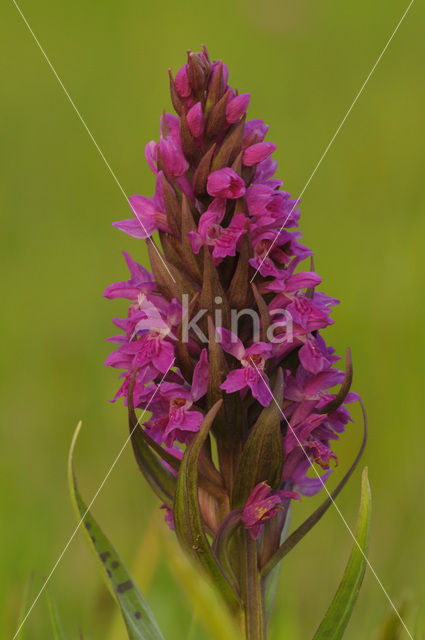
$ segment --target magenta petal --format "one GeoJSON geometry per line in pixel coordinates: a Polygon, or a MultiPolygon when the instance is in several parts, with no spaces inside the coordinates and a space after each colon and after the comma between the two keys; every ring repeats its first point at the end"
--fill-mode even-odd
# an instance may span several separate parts
{"type": "Polygon", "coordinates": [[[264,125],[263,121],[259,119],[255,119],[246,122],[244,133],[242,148],[244,149],[250,146],[263,140],[268,130],[268,125],[264,125]]]}
{"type": "Polygon", "coordinates": [[[153,282],[153,276],[149,271],[139,264],[134,260],[132,258],[128,252],[122,251],[123,255],[129,270],[132,277],[142,282],[153,282]]]}
{"type": "Polygon", "coordinates": [[[335,369],[330,370],[321,372],[317,375],[313,377],[306,383],[305,388],[305,394],[311,397],[321,391],[330,389],[343,381],[344,377],[343,373],[335,369]]]}
{"type": "Polygon", "coordinates": [[[251,390],[252,394],[260,403],[264,407],[269,406],[273,398],[271,391],[270,391],[268,379],[264,373],[262,373],[262,376],[257,375],[257,377],[251,380],[248,380],[248,384],[251,390]]]}
{"type": "Polygon", "coordinates": [[[209,175],[207,183],[207,190],[209,194],[214,197],[233,199],[241,197],[245,194],[245,183],[231,168],[224,168],[213,172],[209,175]]]}
{"type": "Polygon", "coordinates": [[[245,377],[245,371],[242,369],[238,369],[229,372],[226,379],[219,387],[229,393],[240,390],[247,386],[247,383],[245,377]]]}
{"type": "Polygon", "coordinates": [[[170,368],[174,358],[174,348],[172,344],[168,342],[163,341],[159,353],[152,360],[153,363],[158,370],[162,373],[167,372],[170,368]]]}
{"type": "Polygon", "coordinates": [[[202,413],[198,411],[192,411],[190,410],[185,412],[184,423],[184,428],[180,424],[180,428],[189,431],[194,432],[198,431],[200,426],[203,421],[204,417],[202,413]]]}
{"type": "Polygon", "coordinates": [[[111,366],[115,368],[125,369],[130,366],[132,358],[118,349],[107,356],[104,364],[107,366],[111,366]]]}
{"type": "Polygon", "coordinates": [[[190,96],[191,92],[187,70],[187,65],[184,65],[177,73],[175,78],[175,82],[176,88],[178,92],[181,97],[186,98],[190,96]]]}
{"type": "Polygon", "coordinates": [[[271,142],[260,142],[249,147],[244,151],[243,158],[243,164],[246,166],[252,166],[257,164],[265,160],[272,152],[276,150],[276,145],[271,142]]]}
{"type": "Polygon", "coordinates": [[[322,476],[318,477],[311,478],[306,475],[295,482],[294,488],[300,493],[305,496],[310,497],[315,495],[321,490],[332,472],[329,468],[322,476]]]}
{"type": "Polygon", "coordinates": [[[171,137],[166,138],[161,138],[159,145],[159,149],[163,163],[164,163],[165,171],[172,176],[181,176],[186,172],[189,167],[189,164],[184,156],[181,148],[180,141],[175,140],[171,137]]]}
{"type": "Polygon", "coordinates": [[[226,107],[226,119],[228,123],[232,124],[238,121],[242,115],[244,115],[248,107],[250,99],[250,94],[241,94],[229,100],[226,107]]]}
{"type": "Polygon", "coordinates": [[[322,282],[322,278],[313,272],[301,272],[290,276],[288,280],[286,287],[286,291],[296,291],[300,289],[308,288],[316,286],[322,282]]]}
{"type": "Polygon", "coordinates": [[[242,513],[241,519],[253,539],[257,539],[261,533],[262,527],[264,522],[274,517],[278,510],[281,506],[282,492],[272,493],[271,489],[264,481],[255,486],[247,500],[242,513]]]}
{"type": "Polygon", "coordinates": [[[223,350],[232,355],[237,359],[241,360],[245,353],[245,349],[240,339],[233,333],[227,329],[222,327],[217,327],[216,331],[220,338],[220,342],[223,350]]]}
{"type": "Polygon", "coordinates": [[[269,358],[272,354],[272,345],[269,343],[261,342],[254,343],[254,344],[245,350],[244,358],[254,355],[261,355],[265,359],[269,358]]]}
{"type": "Polygon", "coordinates": [[[176,421],[171,417],[167,424],[163,434],[163,439],[167,447],[171,447],[175,440],[184,443],[190,442],[190,435],[199,431],[199,427],[203,420],[203,416],[202,413],[195,411],[186,411],[182,421],[176,421]]]}
{"type": "Polygon", "coordinates": [[[207,353],[207,349],[203,349],[200,356],[199,360],[195,367],[193,375],[192,390],[192,397],[195,402],[200,398],[206,394],[208,388],[209,378],[209,365],[207,353]]]}
{"type": "Polygon", "coordinates": [[[112,225],[127,234],[135,238],[144,239],[150,236],[154,232],[155,228],[151,223],[147,226],[138,220],[134,219],[128,219],[112,223],[114,224],[112,225]]]}
{"type": "Polygon", "coordinates": [[[178,117],[172,114],[164,112],[161,116],[160,121],[160,127],[161,133],[167,132],[167,136],[169,130],[172,137],[178,140],[180,133],[180,121],[178,117]]]}
{"type": "Polygon", "coordinates": [[[194,231],[189,231],[188,233],[188,237],[192,247],[193,253],[198,254],[200,250],[203,245],[203,240],[201,236],[198,232],[194,231]]]}
{"type": "Polygon", "coordinates": [[[314,340],[308,340],[301,348],[299,351],[299,359],[304,368],[314,374],[317,374],[325,368],[329,363],[320,350],[314,340]]]}
{"type": "Polygon", "coordinates": [[[164,440],[167,441],[169,435],[177,430],[181,432],[184,431],[195,432],[199,430],[199,427],[203,420],[203,414],[197,411],[185,411],[184,416],[182,422],[176,422],[171,416],[164,431],[164,440]]]}
{"type": "Polygon", "coordinates": [[[187,113],[187,122],[192,135],[196,138],[200,137],[203,134],[205,122],[201,103],[197,102],[187,113]]]}
{"type": "Polygon", "coordinates": [[[139,194],[135,194],[129,197],[129,201],[130,207],[134,215],[137,219],[147,223],[155,220],[155,216],[157,212],[157,207],[155,207],[154,203],[151,199],[139,194]]]}
{"type": "Polygon", "coordinates": [[[111,299],[120,298],[124,298],[132,300],[137,299],[138,295],[137,288],[129,286],[128,282],[118,282],[110,285],[104,290],[103,295],[106,298],[111,299]]]}
{"type": "Polygon", "coordinates": [[[157,143],[151,140],[145,147],[145,157],[150,168],[154,174],[158,174],[157,163],[157,143]]]}

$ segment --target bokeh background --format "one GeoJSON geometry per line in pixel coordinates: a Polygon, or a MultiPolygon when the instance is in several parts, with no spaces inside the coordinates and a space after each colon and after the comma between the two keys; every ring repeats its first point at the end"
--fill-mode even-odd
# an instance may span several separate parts
{"type": "MultiPolygon", "coordinates": [[[[117,375],[102,366],[110,347],[103,341],[113,330],[110,317],[124,312],[124,303],[103,300],[104,286],[127,275],[121,252],[124,248],[146,263],[143,245],[112,228],[110,223],[128,216],[128,206],[10,0],[3,1],[0,11],[1,84],[0,117],[1,144],[0,167],[2,302],[0,489],[0,637],[13,637],[25,582],[34,570],[34,596],[76,526],[66,484],[66,457],[76,421],[85,421],[75,457],[81,488],[87,500],[93,495],[127,436],[125,409],[109,403],[117,387],[117,375]]],[[[370,560],[392,598],[409,600],[408,623],[413,630],[424,594],[425,306],[425,221],[423,180],[425,155],[424,4],[415,3],[302,199],[302,228],[305,243],[314,249],[316,268],[323,277],[323,290],[342,300],[326,336],[342,356],[347,346],[352,346],[356,388],[364,398],[370,420],[370,439],[364,461],[369,467],[374,503],[370,560]]],[[[229,65],[231,85],[253,94],[249,114],[270,124],[269,138],[278,144],[279,175],[294,196],[298,195],[406,7],[406,0],[339,2],[335,0],[216,0],[210,3],[91,0],[22,0],[20,6],[127,193],[152,194],[153,180],[144,160],[144,143],[157,136],[161,110],[169,108],[167,69],[182,66],[187,48],[197,50],[205,42],[213,58],[221,58],[229,65]]],[[[208,638],[169,567],[155,518],[157,503],[146,488],[128,449],[124,452],[96,502],[93,512],[140,580],[168,640],[208,638]]],[[[271,639],[304,640],[312,637],[342,574],[352,541],[334,509],[284,562],[271,639]]],[[[68,638],[76,638],[81,627],[85,638],[115,640],[126,637],[114,620],[115,610],[84,540],[78,533],[49,583],[68,638]]],[[[368,573],[346,639],[375,638],[389,605],[376,580],[368,573]]],[[[337,450],[341,462],[330,483],[332,487],[351,461],[362,436],[359,410],[337,450]]],[[[41,597],[27,622],[27,640],[51,637],[45,598],[41,597]]],[[[347,521],[354,523],[359,496],[359,471],[338,501],[347,521]]],[[[294,518],[298,522],[316,503],[315,499],[296,506],[294,518]]]]}

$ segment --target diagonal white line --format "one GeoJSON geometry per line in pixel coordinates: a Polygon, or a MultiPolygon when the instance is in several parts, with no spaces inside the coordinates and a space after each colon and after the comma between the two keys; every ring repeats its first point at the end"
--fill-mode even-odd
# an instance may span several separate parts
{"type": "Polygon", "coordinates": [[[108,169],[119,189],[123,195],[127,203],[130,207],[135,217],[138,221],[147,237],[147,241],[151,241],[153,247],[161,260],[171,279],[175,283],[176,281],[164,260],[155,243],[148,235],[146,228],[128,198],[122,186],[90,130],[63,83],[50,60],[36,36],[19,6],[15,0],[12,1],[33,38],[63,91],[93,143],[108,169]]]}
{"type": "Polygon", "coordinates": [[[298,202],[306,190],[339,133],[350,114],[379,63],[389,46],[414,2],[414,0],[411,0],[396,26],[390,37],[382,50],[379,56],[366,78],[350,106],[320,158],[300,193],[295,203],[272,242],[261,261],[260,265],[256,270],[250,281],[252,283],[264,262],[270,253],[285,225],[297,206],[298,202]]]}
{"type": "Polygon", "coordinates": [[[414,640],[404,621],[373,567],[362,549],[350,527],[338,506],[332,497],[332,496],[322,478],[314,465],[300,440],[295,432],[278,402],[274,396],[267,381],[264,377],[254,361],[251,361],[260,377],[270,394],[292,434],[295,438],[303,453],[309,462],[312,469],[316,475],[336,510],[361,553],[365,561],[378,583],[391,606],[411,640],[414,640]]]}
{"type": "Polygon", "coordinates": [[[153,393],[146,406],[133,429],[121,448],[88,506],[84,514],[78,523],[69,539],[50,572],[39,592],[27,612],[15,634],[11,640],[15,640],[37,602],[44,591],[53,574],[58,566],[84,520],[105,484],[130,440],[134,432],[139,425],[142,419],[146,413],[152,401],[157,393],[167,374],[175,362],[175,357],[173,359],[153,393]]]}

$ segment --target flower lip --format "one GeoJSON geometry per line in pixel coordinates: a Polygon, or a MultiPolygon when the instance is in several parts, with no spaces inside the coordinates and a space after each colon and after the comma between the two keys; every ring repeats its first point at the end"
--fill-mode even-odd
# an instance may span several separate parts
{"type": "Polygon", "coordinates": [[[258,369],[262,370],[264,367],[265,361],[263,357],[259,354],[253,354],[244,359],[242,359],[241,362],[243,366],[253,366],[257,369],[258,369]]]}

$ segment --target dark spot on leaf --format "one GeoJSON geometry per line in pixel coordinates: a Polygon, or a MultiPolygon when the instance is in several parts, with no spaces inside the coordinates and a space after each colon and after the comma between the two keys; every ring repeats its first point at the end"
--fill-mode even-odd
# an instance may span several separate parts
{"type": "Polygon", "coordinates": [[[117,561],[113,561],[112,564],[112,568],[115,569],[119,567],[119,562],[117,561]]]}
{"type": "Polygon", "coordinates": [[[141,617],[141,613],[138,611],[136,611],[135,614],[134,614],[137,619],[140,619],[141,617]]]}
{"type": "Polygon", "coordinates": [[[109,578],[112,578],[112,575],[110,570],[108,569],[107,568],[107,573],[109,578]]]}
{"type": "Polygon", "coordinates": [[[101,559],[103,563],[105,563],[110,555],[110,552],[108,551],[104,552],[103,551],[100,555],[100,559],[101,559]]]}
{"type": "Polygon", "coordinates": [[[87,521],[84,522],[86,529],[88,529],[88,531],[91,527],[91,523],[87,521]]]}
{"type": "Polygon", "coordinates": [[[127,581],[118,585],[116,589],[117,593],[123,593],[128,590],[132,588],[133,588],[133,584],[131,580],[127,581]]]}
{"type": "Polygon", "coordinates": [[[93,543],[96,543],[96,540],[94,536],[91,536],[91,539],[93,543]]]}

